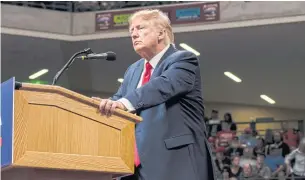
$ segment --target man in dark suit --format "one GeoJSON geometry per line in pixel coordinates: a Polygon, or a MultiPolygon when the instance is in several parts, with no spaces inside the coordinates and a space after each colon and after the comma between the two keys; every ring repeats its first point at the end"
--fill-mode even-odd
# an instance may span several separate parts
{"type": "Polygon", "coordinates": [[[210,150],[207,143],[206,132],[204,122],[204,111],[201,84],[200,69],[198,59],[193,53],[186,51],[179,51],[172,45],[174,41],[174,37],[168,17],[158,10],[142,10],[132,15],[129,22],[129,27],[133,45],[135,50],[142,58],[130,66],[127,70],[124,76],[124,80],[116,94],[110,99],[102,99],[100,105],[100,110],[102,114],[111,115],[116,108],[122,109],[131,112],[136,113],[143,118],[143,122],[136,125],[136,148],[135,161],[136,171],[134,176],[127,177],[124,179],[157,180],[213,180],[214,176],[210,150]]]}

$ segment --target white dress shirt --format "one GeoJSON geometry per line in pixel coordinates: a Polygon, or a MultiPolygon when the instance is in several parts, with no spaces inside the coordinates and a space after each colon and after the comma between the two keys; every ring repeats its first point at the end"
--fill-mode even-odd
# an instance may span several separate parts
{"type": "MultiPolygon", "coordinates": [[[[146,62],[149,62],[152,67],[152,69],[151,74],[152,74],[154,70],[158,63],[161,59],[170,46],[171,45],[167,45],[164,49],[155,56],[149,61],[145,60],[144,65],[143,63],[144,68],[143,66],[143,71],[141,75],[141,77],[138,83],[137,88],[141,87],[142,85],[143,78],[145,71],[145,66],[146,62]]],[[[130,102],[130,101],[124,98],[119,99],[118,101],[122,102],[129,112],[133,112],[135,109],[131,103],[130,102]]]]}
{"type": "Polygon", "coordinates": [[[305,154],[298,149],[293,150],[290,154],[285,157],[285,161],[286,165],[287,163],[291,164],[291,160],[295,159],[295,163],[293,167],[292,168],[293,173],[299,176],[305,176],[305,154]]]}

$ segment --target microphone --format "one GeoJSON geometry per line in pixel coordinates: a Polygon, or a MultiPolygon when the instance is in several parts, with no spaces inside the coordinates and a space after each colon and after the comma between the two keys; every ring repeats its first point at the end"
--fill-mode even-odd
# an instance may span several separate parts
{"type": "Polygon", "coordinates": [[[79,57],[83,60],[100,60],[115,61],[116,59],[116,54],[113,52],[109,51],[109,52],[97,54],[95,53],[88,54],[85,56],[84,56],[79,57]]]}
{"type": "Polygon", "coordinates": [[[74,54],[64,66],[63,68],[59,70],[53,78],[52,85],[56,85],[55,84],[64,71],[68,69],[72,64],[77,56],[83,54],[91,54],[94,52],[89,48],[87,48],[74,54]]]}

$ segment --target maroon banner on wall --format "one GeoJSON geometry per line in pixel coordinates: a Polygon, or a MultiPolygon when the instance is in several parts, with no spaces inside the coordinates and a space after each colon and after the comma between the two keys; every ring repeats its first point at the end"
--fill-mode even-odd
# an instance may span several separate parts
{"type": "MultiPolygon", "coordinates": [[[[220,17],[220,11],[219,2],[206,2],[208,3],[185,4],[169,6],[165,6],[158,8],[162,11],[167,14],[172,24],[173,25],[177,24],[200,23],[206,22],[219,21],[220,17]]],[[[105,12],[97,13],[95,19],[96,27],[96,31],[112,30],[119,29],[127,29],[128,25],[128,19],[132,14],[138,10],[147,8],[148,7],[139,8],[131,10],[120,11],[112,12],[105,12]]]]}

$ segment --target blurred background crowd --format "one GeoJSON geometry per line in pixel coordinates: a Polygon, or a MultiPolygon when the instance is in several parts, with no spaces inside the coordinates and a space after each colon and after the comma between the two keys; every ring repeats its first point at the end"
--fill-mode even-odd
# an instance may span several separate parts
{"type": "Polygon", "coordinates": [[[289,179],[294,178],[299,179],[305,175],[305,138],[303,138],[303,133],[299,131],[298,127],[289,127],[288,122],[282,122],[281,125],[282,128],[277,130],[267,129],[266,130],[264,135],[256,131],[256,123],[250,123],[249,126],[242,130],[242,132],[238,133],[238,128],[230,113],[225,113],[224,117],[219,117],[217,110],[212,110],[210,118],[206,118],[206,123],[210,146],[215,159],[215,164],[218,178],[226,180],[243,179],[289,179]]]}

